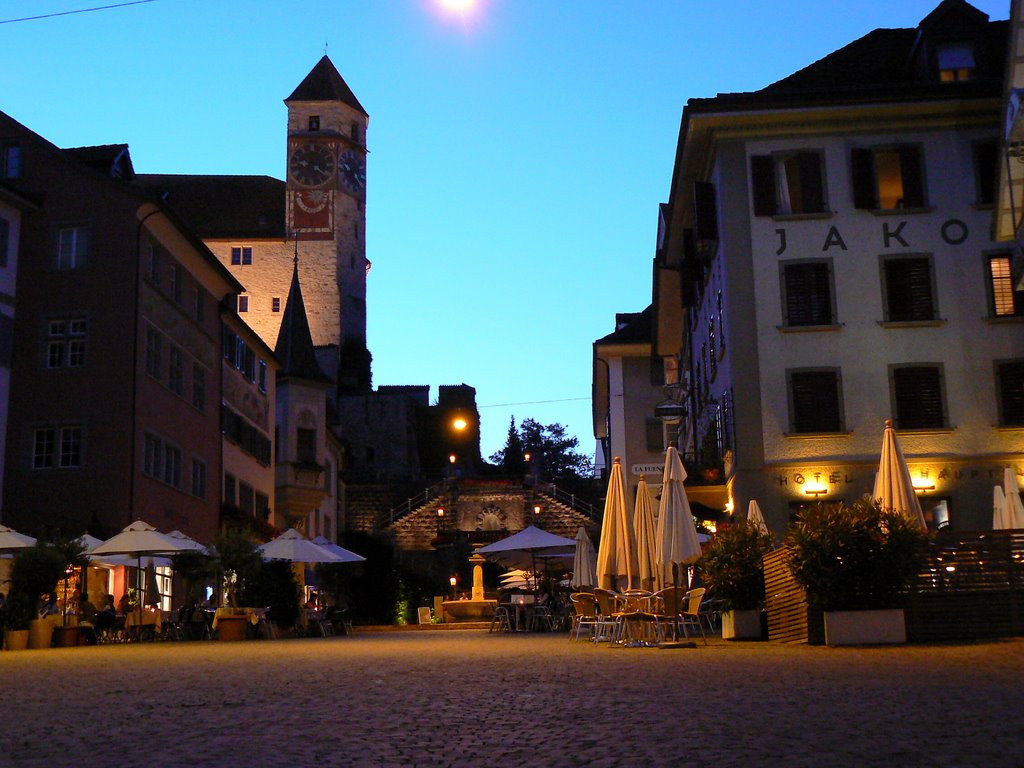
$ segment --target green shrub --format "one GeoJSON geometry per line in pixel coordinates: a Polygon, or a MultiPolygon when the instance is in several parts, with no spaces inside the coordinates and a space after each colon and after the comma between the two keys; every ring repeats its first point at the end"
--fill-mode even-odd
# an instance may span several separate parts
{"type": "Polygon", "coordinates": [[[771,535],[762,531],[758,525],[743,520],[720,528],[700,559],[700,569],[715,597],[721,599],[726,610],[748,610],[762,607],[765,595],[764,574],[762,558],[773,549],[773,540],[771,535]]]}
{"type": "Polygon", "coordinates": [[[824,611],[899,608],[903,592],[919,570],[927,535],[907,515],[883,509],[873,502],[859,500],[851,504],[817,504],[805,513],[789,530],[785,541],[789,549],[789,566],[796,580],[806,591],[809,604],[824,611]]]}

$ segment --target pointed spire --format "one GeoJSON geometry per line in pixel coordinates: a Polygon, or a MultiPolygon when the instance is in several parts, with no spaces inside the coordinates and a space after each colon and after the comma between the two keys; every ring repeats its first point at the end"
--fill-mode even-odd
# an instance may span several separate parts
{"type": "Polygon", "coordinates": [[[285,103],[296,101],[316,102],[329,101],[340,101],[357,110],[365,116],[368,116],[365,110],[326,54],[325,54],[290,96],[285,99],[285,103]]]}
{"type": "Polygon", "coordinates": [[[303,379],[310,381],[331,383],[320,368],[317,361],[300,286],[298,274],[298,246],[297,239],[292,280],[274,353],[281,362],[282,367],[278,375],[282,377],[303,379]]]}

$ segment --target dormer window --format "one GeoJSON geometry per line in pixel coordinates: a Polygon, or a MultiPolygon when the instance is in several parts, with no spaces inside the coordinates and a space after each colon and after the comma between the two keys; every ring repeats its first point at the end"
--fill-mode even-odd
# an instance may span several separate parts
{"type": "Polygon", "coordinates": [[[950,82],[961,82],[975,79],[975,61],[973,45],[966,42],[940,44],[937,49],[937,63],[940,81],[945,83],[950,82]]]}
{"type": "Polygon", "coordinates": [[[320,119],[318,115],[311,115],[308,119],[308,131],[316,131],[320,130],[320,119]]]}

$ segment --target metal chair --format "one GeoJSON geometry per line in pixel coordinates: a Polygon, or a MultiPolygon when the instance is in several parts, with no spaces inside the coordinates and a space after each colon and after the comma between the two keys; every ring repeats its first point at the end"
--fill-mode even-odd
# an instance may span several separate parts
{"type": "Polygon", "coordinates": [[[697,588],[686,593],[683,609],[679,616],[680,626],[683,628],[684,634],[688,639],[689,635],[687,629],[689,627],[695,627],[700,633],[704,641],[704,645],[708,645],[703,625],[701,621],[700,612],[700,606],[706,591],[704,588],[697,588]]]}
{"type": "Polygon", "coordinates": [[[497,606],[490,626],[488,632],[492,633],[496,631],[501,632],[509,632],[513,631],[513,626],[510,608],[507,604],[502,604],[497,606]]]}

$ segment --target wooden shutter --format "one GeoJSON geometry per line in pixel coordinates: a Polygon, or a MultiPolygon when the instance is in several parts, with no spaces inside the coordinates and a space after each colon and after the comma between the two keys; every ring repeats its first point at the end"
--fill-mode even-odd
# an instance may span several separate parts
{"type": "Polygon", "coordinates": [[[714,241],[718,240],[717,229],[717,216],[714,186],[710,182],[694,182],[694,233],[697,241],[714,241]]]}
{"type": "Polygon", "coordinates": [[[823,262],[785,264],[784,271],[786,326],[832,325],[831,283],[828,264],[823,262]]]}
{"type": "Polygon", "coordinates": [[[975,146],[975,154],[976,176],[978,186],[976,199],[978,205],[989,205],[994,203],[998,176],[999,160],[999,144],[993,140],[978,142],[975,146]]]}
{"type": "Polygon", "coordinates": [[[893,370],[894,395],[896,411],[896,426],[900,429],[917,429],[940,428],[945,426],[942,399],[941,378],[939,368],[932,366],[899,367],[893,370]]]}
{"type": "Polygon", "coordinates": [[[892,259],[886,261],[885,266],[888,313],[887,319],[894,322],[911,321],[924,321],[936,319],[932,292],[931,269],[930,259],[924,257],[892,259]]]}
{"type": "Polygon", "coordinates": [[[877,185],[875,177],[873,152],[869,149],[856,148],[851,151],[852,175],[855,208],[872,210],[878,207],[877,185]]]}
{"type": "Polygon", "coordinates": [[[998,364],[997,373],[1001,414],[1000,426],[1024,426],[1024,360],[998,364]]]}
{"type": "Polygon", "coordinates": [[[923,173],[923,165],[920,148],[916,146],[900,146],[897,151],[900,159],[901,174],[903,189],[903,199],[905,207],[923,207],[926,203],[923,173]]]}
{"type": "Polygon", "coordinates": [[[842,421],[838,391],[838,375],[836,371],[800,371],[790,373],[790,386],[792,407],[791,420],[793,433],[811,433],[838,432],[842,430],[842,421]]]}
{"type": "Polygon", "coordinates": [[[825,211],[825,200],[823,184],[822,163],[822,155],[812,152],[803,152],[798,155],[799,176],[803,203],[801,213],[819,213],[825,211]]]}
{"type": "Polygon", "coordinates": [[[756,216],[771,216],[777,212],[776,186],[774,167],[774,159],[769,155],[751,156],[751,168],[754,214],[756,216]]]}

